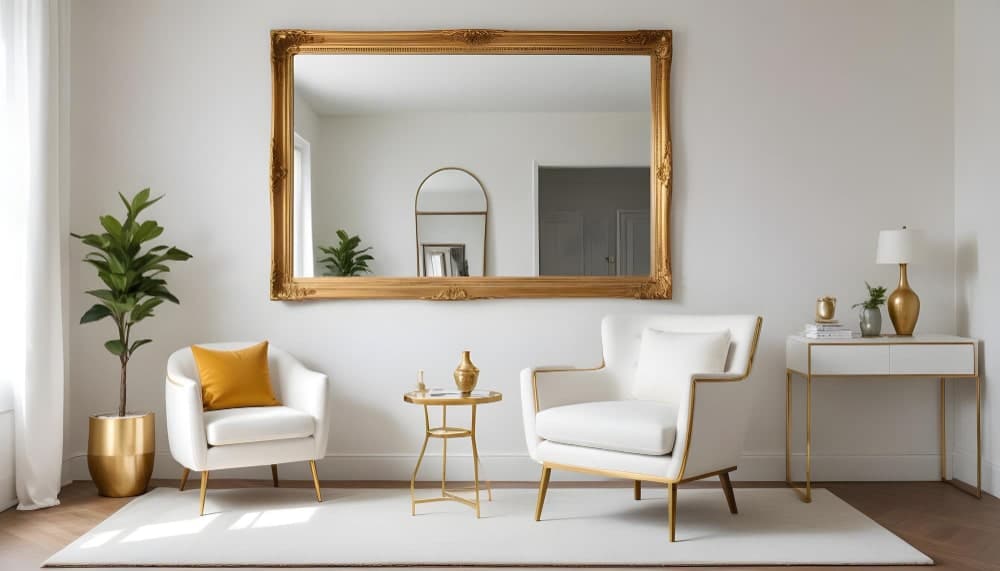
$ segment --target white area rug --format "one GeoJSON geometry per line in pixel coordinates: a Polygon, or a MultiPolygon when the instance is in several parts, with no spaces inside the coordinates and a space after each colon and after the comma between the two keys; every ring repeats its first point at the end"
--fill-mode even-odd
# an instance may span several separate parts
{"type": "Polygon", "coordinates": [[[535,490],[495,489],[493,503],[484,502],[480,521],[464,504],[444,502],[417,505],[417,516],[410,516],[408,489],[327,489],[320,505],[309,488],[210,490],[204,517],[197,517],[198,491],[159,488],[133,501],[47,561],[46,566],[310,566],[449,565],[607,565],[611,566],[807,564],[933,564],[927,557],[826,490],[815,489],[812,504],[802,503],[789,489],[736,489],[739,515],[730,515],[720,489],[680,489],[678,501],[677,543],[667,542],[665,489],[644,489],[644,500],[634,502],[631,489],[550,489],[541,522],[533,522],[535,490]]]}

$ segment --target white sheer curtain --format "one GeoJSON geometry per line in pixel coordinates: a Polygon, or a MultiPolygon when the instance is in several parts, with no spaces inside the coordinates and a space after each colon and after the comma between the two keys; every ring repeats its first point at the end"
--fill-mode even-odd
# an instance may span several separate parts
{"type": "Polygon", "coordinates": [[[9,383],[14,411],[15,475],[18,509],[35,509],[58,505],[63,457],[64,341],[64,261],[68,232],[63,208],[65,200],[62,195],[65,158],[60,137],[65,121],[61,111],[63,81],[60,63],[68,5],[62,0],[0,0],[0,143],[0,186],[3,190],[3,213],[0,218],[0,254],[5,274],[0,281],[0,298],[5,302],[5,316],[0,331],[1,382],[9,383]]]}

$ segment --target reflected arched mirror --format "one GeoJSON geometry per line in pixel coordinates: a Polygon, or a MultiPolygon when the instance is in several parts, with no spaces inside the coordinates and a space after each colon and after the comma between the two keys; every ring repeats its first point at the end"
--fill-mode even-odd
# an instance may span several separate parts
{"type": "Polygon", "coordinates": [[[415,200],[417,274],[423,277],[485,276],[485,261],[486,231],[488,204],[485,188],[477,177],[465,169],[450,167],[436,170],[426,177],[418,188],[415,200]]]}

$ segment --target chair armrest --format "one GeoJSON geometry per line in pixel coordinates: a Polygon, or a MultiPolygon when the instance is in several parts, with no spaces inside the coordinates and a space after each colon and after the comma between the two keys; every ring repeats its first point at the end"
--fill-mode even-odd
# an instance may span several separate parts
{"type": "Polygon", "coordinates": [[[541,367],[524,369],[521,373],[522,395],[525,388],[531,391],[530,400],[534,411],[538,412],[547,408],[572,404],[605,400],[616,400],[621,398],[618,385],[614,382],[609,373],[603,366],[593,368],[541,367]]]}
{"type": "Polygon", "coordinates": [[[331,418],[330,410],[331,406],[330,384],[327,375],[309,369],[297,361],[289,359],[282,361],[280,373],[283,404],[289,407],[313,416],[316,422],[316,429],[314,436],[316,443],[316,455],[314,459],[319,459],[325,456],[329,434],[331,418]]]}
{"type": "Polygon", "coordinates": [[[520,387],[524,430],[529,455],[537,461],[536,452],[537,446],[541,441],[535,431],[535,416],[541,410],[563,405],[604,400],[614,400],[619,398],[617,385],[603,366],[589,369],[578,369],[563,367],[548,367],[526,368],[521,371],[520,387]]]}
{"type": "Polygon", "coordinates": [[[697,374],[692,377],[687,394],[681,401],[688,403],[679,410],[674,452],[681,461],[677,478],[690,478],[737,466],[743,451],[746,424],[751,410],[749,384],[746,374],[738,373],[720,374],[697,374]]]}
{"type": "Polygon", "coordinates": [[[200,384],[195,380],[175,374],[167,374],[165,385],[165,405],[168,443],[173,458],[185,468],[200,471],[207,469],[207,445],[203,413],[202,397],[200,384]]]}

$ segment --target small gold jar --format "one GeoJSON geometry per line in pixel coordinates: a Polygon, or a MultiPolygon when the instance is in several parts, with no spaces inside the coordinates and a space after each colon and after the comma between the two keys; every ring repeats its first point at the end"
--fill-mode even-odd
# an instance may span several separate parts
{"type": "Polygon", "coordinates": [[[835,314],[836,302],[836,298],[829,296],[825,296],[817,299],[816,310],[816,322],[833,321],[835,314]]]}
{"type": "Polygon", "coordinates": [[[463,351],[462,355],[462,359],[455,371],[453,376],[458,390],[466,394],[470,393],[475,387],[478,381],[479,370],[472,362],[470,356],[470,351],[463,351]]]}

